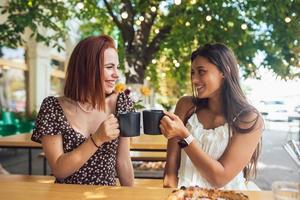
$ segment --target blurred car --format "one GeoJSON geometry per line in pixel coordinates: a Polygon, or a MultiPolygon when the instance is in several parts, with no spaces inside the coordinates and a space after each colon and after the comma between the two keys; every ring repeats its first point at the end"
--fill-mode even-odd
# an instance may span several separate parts
{"type": "Polygon", "coordinates": [[[269,101],[261,101],[258,109],[262,114],[266,120],[273,121],[288,121],[289,114],[289,110],[288,106],[284,101],[278,100],[273,100],[269,101]]]}
{"type": "Polygon", "coordinates": [[[300,114],[300,105],[296,105],[298,106],[295,106],[294,111],[300,114]]]}

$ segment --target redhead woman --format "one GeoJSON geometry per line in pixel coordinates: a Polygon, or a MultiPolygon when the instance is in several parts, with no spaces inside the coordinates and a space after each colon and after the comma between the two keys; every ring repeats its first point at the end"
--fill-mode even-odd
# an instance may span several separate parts
{"type": "Polygon", "coordinates": [[[113,39],[108,36],[89,37],[79,42],[72,53],[67,69],[64,96],[58,97],[51,96],[44,99],[39,112],[36,123],[36,127],[33,132],[32,139],[34,141],[42,143],[43,150],[50,166],[53,174],[56,178],[56,183],[80,184],[107,185],[116,185],[116,176],[117,174],[121,185],[128,186],[132,186],[134,178],[132,165],[129,152],[129,142],[127,138],[118,137],[120,133],[118,122],[116,116],[121,112],[129,111],[133,109],[132,101],[123,93],[118,94],[114,92],[114,88],[116,81],[119,77],[119,63],[118,56],[113,39]]]}
{"type": "Polygon", "coordinates": [[[193,92],[193,96],[185,96],[180,99],[176,105],[175,114],[166,112],[166,114],[161,121],[160,127],[162,132],[168,140],[167,153],[167,161],[164,176],[164,186],[169,187],[192,186],[197,186],[210,188],[215,187],[219,188],[240,190],[247,189],[247,181],[251,174],[255,173],[256,165],[259,153],[260,144],[263,128],[263,120],[259,113],[253,106],[249,104],[240,86],[237,62],[233,53],[229,48],[222,44],[208,44],[194,51],[191,56],[191,79],[193,92]]]}

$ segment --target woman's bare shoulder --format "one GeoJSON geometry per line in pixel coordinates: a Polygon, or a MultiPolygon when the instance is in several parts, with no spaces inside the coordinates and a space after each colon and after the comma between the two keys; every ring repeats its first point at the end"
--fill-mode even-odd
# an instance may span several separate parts
{"type": "Polygon", "coordinates": [[[57,100],[62,109],[65,111],[73,109],[73,108],[77,106],[75,106],[76,102],[64,96],[63,96],[56,97],[57,100]]]}
{"type": "MultiPolygon", "coordinates": [[[[254,131],[259,130],[263,130],[264,128],[264,121],[260,113],[256,110],[251,110],[253,111],[246,112],[245,114],[241,114],[241,115],[237,117],[236,122],[238,126],[241,130],[245,130],[250,129],[254,131]]],[[[250,132],[252,132],[251,130],[250,132]]]]}
{"type": "Polygon", "coordinates": [[[192,107],[196,107],[195,106],[193,103],[193,97],[191,96],[184,96],[182,97],[178,100],[178,101],[176,105],[175,114],[182,118],[184,118],[184,117],[187,113],[192,107]]]}
{"type": "Polygon", "coordinates": [[[193,97],[191,96],[183,96],[178,100],[177,105],[177,106],[181,107],[182,106],[186,106],[191,105],[192,107],[193,103],[193,97]]]}

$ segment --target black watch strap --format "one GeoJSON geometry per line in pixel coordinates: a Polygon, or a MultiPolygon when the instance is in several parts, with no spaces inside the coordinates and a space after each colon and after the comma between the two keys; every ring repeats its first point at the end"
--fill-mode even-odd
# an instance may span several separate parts
{"type": "Polygon", "coordinates": [[[188,143],[183,139],[181,140],[180,141],[179,139],[178,144],[180,148],[184,148],[188,146],[188,143]]]}
{"type": "Polygon", "coordinates": [[[178,141],[178,146],[179,144],[180,148],[184,148],[188,146],[194,139],[193,135],[189,135],[189,136],[185,138],[178,141]]]}

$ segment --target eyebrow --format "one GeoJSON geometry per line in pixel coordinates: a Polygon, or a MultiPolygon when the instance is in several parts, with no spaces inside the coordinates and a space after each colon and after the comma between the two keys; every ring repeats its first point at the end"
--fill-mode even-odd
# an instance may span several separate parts
{"type": "MultiPolygon", "coordinates": [[[[107,63],[103,65],[106,66],[111,66],[109,65],[115,66],[115,64],[113,63],[107,63]]],[[[121,66],[119,65],[118,63],[117,67],[121,66]]]]}
{"type": "Polygon", "coordinates": [[[199,66],[195,66],[194,69],[205,69],[205,67],[200,65],[199,66]]]}

